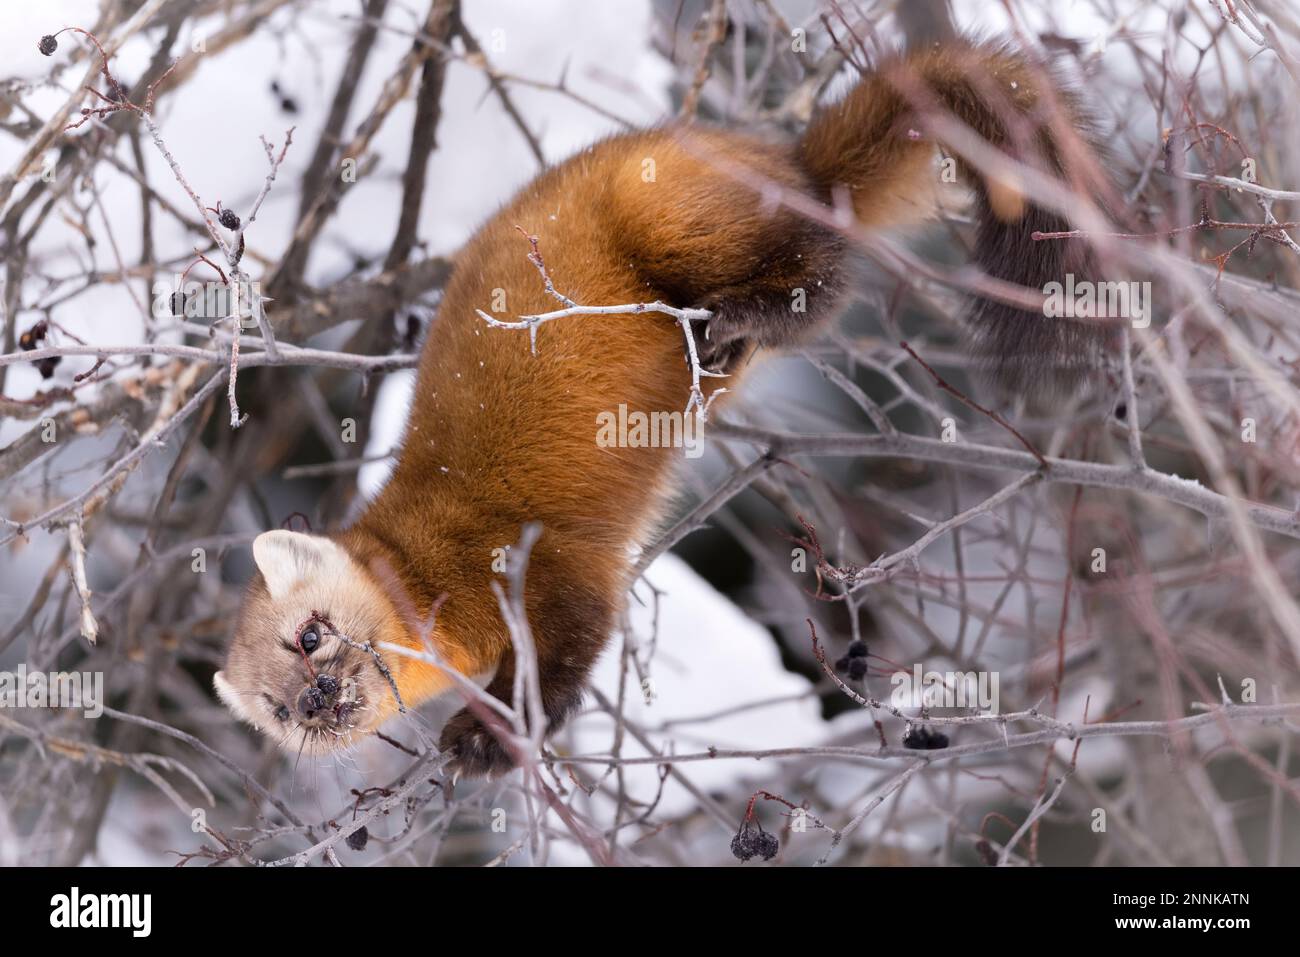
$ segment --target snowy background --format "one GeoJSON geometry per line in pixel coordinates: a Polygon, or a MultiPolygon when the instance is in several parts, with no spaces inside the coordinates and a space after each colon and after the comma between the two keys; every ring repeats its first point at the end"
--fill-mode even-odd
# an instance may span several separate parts
{"type": "MultiPolygon", "coordinates": [[[[720,526],[656,561],[633,603],[627,633],[616,636],[592,682],[607,700],[620,699],[621,653],[641,654],[654,696],[626,688],[626,713],[658,752],[869,744],[876,734],[866,711],[825,708],[806,646],[807,581],[771,571],[789,563],[789,550],[762,504],[743,498],[720,526]],[[747,534],[763,541],[768,563],[733,563],[747,534]]],[[[159,103],[158,120],[173,154],[204,197],[247,209],[266,171],[259,133],[278,145],[290,125],[298,129],[284,171],[249,235],[250,263],[274,262],[295,228],[298,197],[292,186],[320,129],[356,25],[357,2],[320,0],[287,5],[245,41],[202,58],[196,73],[159,103]]],[[[551,163],[620,128],[611,115],[637,126],[661,121],[675,110],[681,68],[664,54],[662,13],[648,0],[468,0],[463,17],[501,73],[566,86],[599,110],[553,91],[512,84],[511,94],[551,163]]],[[[494,209],[539,171],[538,163],[478,67],[453,59],[447,70],[441,117],[418,233],[421,255],[451,255],[494,209]]],[[[919,798],[870,818],[856,836],[862,862],[972,863],[972,853],[954,851],[955,834],[971,835],[987,807],[1007,808],[1004,784],[990,768],[985,775],[946,770],[919,785],[919,798]]],[[[750,792],[773,784],[768,762],[692,763],[664,781],[655,765],[630,767],[620,786],[686,834],[670,863],[724,863],[728,836],[706,804],[738,823],[750,792]]],[[[247,737],[191,675],[189,725],[217,750],[236,752],[311,819],[327,818],[349,800],[349,789],[386,780],[402,768],[401,756],[373,741],[347,757],[285,766],[247,737]]],[[[349,190],[309,261],[308,280],[323,286],[385,255],[397,215],[413,105],[409,98],[395,109],[372,144],[378,166],[349,190]]],[[[189,818],[142,781],[112,788],[97,841],[80,860],[95,864],[170,864],[198,843],[189,818]]],[[[107,162],[92,171],[107,229],[91,249],[74,220],[48,225],[31,251],[47,276],[140,261],[139,187],[107,162]]],[[[5,75],[32,81],[21,101],[41,119],[67,99],[81,63],[45,85],[52,63],[37,52],[36,39],[65,25],[95,23],[100,5],[90,0],[0,4],[0,61],[5,75]]],[[[1139,69],[1125,51],[1111,55],[1113,37],[1146,36],[1157,47],[1175,3],[1133,3],[1113,17],[1089,2],[1017,6],[1023,31],[1068,34],[1117,77],[1134,79],[1139,69]]],[[[830,431],[860,427],[858,413],[797,357],[768,360],[746,385],[745,403],[757,422],[791,429],[817,423],[830,431]]],[[[984,657],[1010,683],[1035,665],[1027,641],[1054,632],[1060,598],[1041,603],[995,579],[971,581],[965,599],[1001,612],[984,657]]],[[[51,311],[62,327],[89,342],[123,344],[142,340],[141,285],[104,282],[51,311]]],[[[803,768],[797,798],[820,810],[858,807],[895,773],[884,766],[834,761],[803,768]]],[[[3,513],[18,516],[48,486],[69,491],[87,483],[116,438],[87,441],[62,456],[52,475],[36,465],[5,483],[3,513]]],[[[37,529],[28,540],[0,552],[0,624],[22,614],[63,541],[37,529]]],[[[357,110],[372,102],[425,12],[417,4],[393,3],[356,95],[357,110]]],[[[925,627],[946,637],[967,628],[966,615],[953,604],[904,601],[871,611],[875,629],[888,637],[919,611],[925,627]]],[[[493,834],[473,819],[452,824],[437,818],[450,860],[488,860],[520,838],[518,830],[493,834]]],[[[366,455],[384,454],[399,435],[412,375],[387,375],[366,440],[366,455]]],[[[0,864],[46,859],[42,839],[57,843],[58,822],[43,836],[0,806],[0,864]]],[[[122,532],[98,538],[89,569],[94,590],[110,592],[134,558],[135,537],[122,532]]],[[[1070,683],[1058,713],[1078,721],[1087,699],[1093,716],[1117,706],[1114,684],[1095,672],[1070,683]]],[[[1035,579],[1060,581],[1068,567],[1058,528],[1049,524],[1025,537],[1035,579]]],[[[612,717],[592,708],[556,744],[572,753],[604,753],[615,733],[612,717]]],[[[128,481],[118,505],[146,509],[167,471],[171,453],[152,458],[128,481]]],[[[1129,759],[1119,741],[1099,740],[1081,750],[1080,771],[1104,780],[1129,759]]],[[[726,476],[729,464],[716,450],[686,469],[682,507],[726,476]]],[[[1000,4],[956,3],[957,22],[993,35],[1012,26],[1000,4]]],[[[155,236],[161,261],[184,262],[195,240],[167,217],[158,217],[155,236]]],[[[113,62],[121,77],[138,76],[154,53],[155,35],[130,40],[113,62]]],[[[1001,545],[976,533],[961,556],[965,573],[999,568],[1001,545]]],[[[147,179],[178,207],[188,204],[162,158],[146,148],[147,179]]],[[[1150,137],[1158,121],[1149,103],[1116,97],[1107,103],[1150,137]]],[[[254,534],[264,526],[248,498],[233,500],[223,531],[254,534]]],[[[10,366],[4,394],[23,399],[44,386],[34,368],[10,366]]],[[[964,572],[950,548],[927,552],[926,572],[937,580],[964,572]]],[[[817,27],[817,3],[791,0],[775,4],[791,23],[817,27]]],[[[291,511],[302,492],[286,481],[266,484],[274,513],[291,511]]],[[[359,492],[370,497],[382,484],[390,463],[376,461],[359,471],[359,492]]],[[[826,851],[821,839],[793,843],[782,862],[808,863],[826,851]]],[[[851,491],[865,479],[854,467],[827,463],[827,480],[851,491]]],[[[0,171],[12,170],[24,146],[15,136],[0,135],[0,171]]],[[[1086,859],[1093,851],[1086,838],[1062,838],[1062,858],[1086,859]]],[[[0,669],[28,660],[30,648],[22,639],[0,652],[0,669]]],[[[556,841],[549,860],[579,864],[587,858],[576,846],[556,841]]],[[[28,421],[0,419],[0,449],[30,428],[28,421]]],[[[248,573],[247,558],[232,552],[223,569],[229,586],[248,573]]],[[[185,50],[222,19],[213,15],[179,38],[185,50]]],[[[345,323],[312,344],[338,349],[351,331],[345,323]]],[[[1200,33],[1194,22],[1173,57],[1185,64],[1200,33]]],[[[435,729],[446,712],[438,703],[412,719],[435,729]]],[[[87,358],[64,360],[59,382],[93,365],[87,358]]],[[[242,816],[220,800],[208,813],[234,825],[242,816]]],[[[688,4],[678,39],[689,39],[699,3],[688,4]]],[[[516,800],[493,792],[478,802],[484,810],[516,800]]],[[[831,96],[853,80],[846,68],[829,86],[831,96]]],[[[625,757],[650,753],[641,743],[627,741],[625,757]]],[[[988,490],[977,480],[967,489],[975,502],[988,490]]],[[[932,502],[936,519],[949,505],[941,496],[932,502]]],[[[877,25],[890,38],[893,20],[884,15],[877,25]]],[[[357,863],[387,862],[382,850],[357,863]]],[[[66,33],[60,55],[77,45],[66,33]]]]}

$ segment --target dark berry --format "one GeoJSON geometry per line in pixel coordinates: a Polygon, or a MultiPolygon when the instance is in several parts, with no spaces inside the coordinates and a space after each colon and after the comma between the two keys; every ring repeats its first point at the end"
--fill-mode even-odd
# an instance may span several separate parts
{"type": "Polygon", "coordinates": [[[868,664],[865,658],[856,657],[850,658],[847,671],[850,678],[854,680],[861,680],[866,676],[868,669],[868,664]]]}
{"type": "Polygon", "coordinates": [[[754,836],[747,826],[743,826],[733,838],[730,845],[731,851],[735,857],[743,862],[748,861],[758,853],[755,844],[754,836]]]}
{"type": "Polygon", "coordinates": [[[40,52],[47,57],[52,55],[57,50],[58,46],[57,40],[54,35],[46,35],[41,37],[38,46],[40,52]]]}
{"type": "Polygon", "coordinates": [[[982,839],[975,843],[975,849],[977,853],[986,865],[991,866],[996,866],[998,859],[998,855],[987,840],[982,839]]]}
{"type": "Polygon", "coordinates": [[[345,839],[346,843],[351,850],[359,852],[366,848],[368,841],[368,830],[364,825],[348,835],[345,839]]]}
{"type": "Polygon", "coordinates": [[[773,833],[763,831],[759,833],[754,840],[754,845],[755,853],[765,861],[770,860],[776,855],[779,849],[779,840],[773,833]]]}
{"type": "Polygon", "coordinates": [[[327,674],[322,674],[317,677],[316,684],[318,689],[325,695],[333,695],[337,693],[339,689],[339,683],[337,678],[327,674]]]}
{"type": "Polygon", "coordinates": [[[835,670],[842,672],[846,672],[849,667],[851,659],[847,655],[835,661],[835,670]]]}
{"type": "Polygon", "coordinates": [[[181,318],[185,316],[188,303],[188,299],[184,292],[179,291],[175,291],[170,298],[170,307],[174,317],[181,318]]]}
{"type": "Polygon", "coordinates": [[[946,734],[932,730],[922,725],[915,726],[909,725],[903,737],[903,744],[905,748],[920,750],[934,750],[948,748],[949,740],[946,734]]]}
{"type": "Polygon", "coordinates": [[[22,333],[19,338],[19,346],[24,351],[29,351],[38,348],[40,342],[45,339],[48,332],[48,324],[47,320],[41,320],[32,325],[29,329],[22,333]]]}
{"type": "Polygon", "coordinates": [[[52,356],[39,360],[36,364],[38,370],[43,379],[49,379],[54,376],[55,369],[61,361],[61,357],[57,356],[52,356]]]}
{"type": "Polygon", "coordinates": [[[220,224],[226,228],[232,230],[237,230],[240,226],[240,218],[231,209],[223,209],[220,213],[219,220],[220,224]]]}
{"type": "Polygon", "coordinates": [[[862,640],[855,640],[848,646],[848,657],[853,658],[865,658],[869,654],[867,645],[862,640]]]}
{"type": "Polygon", "coordinates": [[[324,693],[318,688],[313,688],[308,691],[307,696],[312,708],[319,710],[324,707],[324,693]]]}
{"type": "Polygon", "coordinates": [[[1127,404],[1122,402],[1115,407],[1114,414],[1117,419],[1124,420],[1127,414],[1127,404]]]}
{"type": "Polygon", "coordinates": [[[296,101],[288,97],[284,97],[281,101],[280,108],[286,113],[291,114],[297,114],[298,108],[296,101]]]}

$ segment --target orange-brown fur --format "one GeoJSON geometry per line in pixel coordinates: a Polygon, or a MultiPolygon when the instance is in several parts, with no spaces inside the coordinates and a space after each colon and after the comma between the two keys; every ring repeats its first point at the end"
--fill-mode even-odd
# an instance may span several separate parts
{"type": "MultiPolygon", "coordinates": [[[[680,412],[687,406],[690,382],[681,330],[671,318],[655,314],[573,317],[551,322],[538,331],[536,356],[525,332],[490,328],[476,314],[503,288],[510,317],[559,309],[527,255],[530,247],[515,225],[536,236],[555,287],[582,304],[698,301],[718,286],[740,284],[758,266],[773,225],[794,215],[763,213],[753,192],[720,177],[680,145],[678,136],[696,137],[750,157],[765,153],[774,168],[783,151],[724,133],[666,129],[607,140],[538,178],[465,246],[422,355],[411,416],[399,463],[383,492],[341,541],[365,561],[381,560],[397,571],[404,592],[424,612],[444,593],[436,633],[468,658],[468,673],[487,670],[509,655],[510,641],[491,589],[493,551],[516,542],[525,523],[540,522],[544,534],[531,552],[525,597],[539,645],[545,703],[550,719],[559,721],[575,704],[588,668],[605,641],[627,584],[629,547],[655,522],[670,470],[683,453],[672,448],[601,448],[596,445],[597,415],[625,403],[630,410],[680,412]],[[655,183],[642,181],[642,162],[655,160],[655,183]],[[650,250],[665,254],[666,262],[647,258],[650,250]]],[[[510,699],[512,673],[507,667],[488,690],[510,699]]]]}
{"type": "MultiPolygon", "coordinates": [[[[584,306],[654,301],[713,309],[705,358],[737,375],[754,346],[780,346],[807,334],[839,305],[843,282],[843,239],[754,189],[759,182],[829,203],[838,186],[849,189],[858,222],[869,229],[918,218],[934,179],[934,143],[912,133],[914,105],[885,70],[816,117],[800,142],[772,142],[747,134],[679,124],[610,138],[542,174],[487,222],[464,247],[423,350],[405,439],[390,482],[352,527],[333,536],[359,566],[390,591],[399,614],[426,616],[441,599],[433,641],[448,663],[469,675],[498,668],[488,692],[510,701],[513,677],[511,643],[493,592],[493,550],[515,543],[524,524],[538,521],[544,529],[528,567],[526,602],[539,657],[543,700],[549,721],[560,722],[576,705],[592,661],[603,647],[629,582],[629,552],[657,522],[679,448],[599,448],[595,442],[597,414],[617,409],[680,412],[687,406],[690,382],[681,330],[671,318],[656,314],[569,317],[541,326],[534,355],[526,332],[489,327],[476,313],[505,291],[505,321],[561,307],[546,291],[521,230],[536,237],[554,287],[584,306]],[[789,309],[796,287],[809,297],[806,314],[789,309]]],[[[969,72],[1001,85],[1017,111],[1028,118],[1038,106],[1033,71],[1002,51],[956,47],[919,54],[887,69],[905,69],[941,103],[997,145],[1010,140],[969,72]]],[[[467,710],[452,719],[442,736],[463,770],[473,773],[508,767],[509,758],[467,710]]],[[[387,655],[408,707],[445,688],[447,679],[427,663],[387,655]]],[[[995,191],[996,211],[983,210],[991,243],[1027,244],[1023,224],[997,219],[1020,207],[995,191]]],[[[1020,275],[1021,266],[982,259],[994,274],[1020,275]]],[[[420,643],[409,616],[400,641],[416,650],[420,643]]],[[[1055,252],[1044,251],[1047,273],[1063,265],[1055,252]]],[[[1041,132],[1036,141],[1055,164],[1051,139],[1041,132]]],[[[1030,329],[1044,348],[1060,344],[1030,329]]]]}

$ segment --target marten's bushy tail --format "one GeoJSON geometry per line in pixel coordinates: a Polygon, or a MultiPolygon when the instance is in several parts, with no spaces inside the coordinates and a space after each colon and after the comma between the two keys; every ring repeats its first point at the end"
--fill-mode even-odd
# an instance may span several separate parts
{"type": "MultiPolygon", "coordinates": [[[[1061,179],[1086,180],[1084,163],[1066,170],[1071,145],[1056,134],[1064,129],[1077,144],[1088,140],[1088,125],[1073,98],[1042,69],[1006,47],[947,42],[885,63],[840,101],[818,112],[799,146],[800,162],[828,202],[837,189],[848,189],[858,220],[866,227],[892,225],[915,218],[923,186],[937,178],[934,156],[934,118],[957,120],[1002,155],[1061,179]]],[[[967,162],[959,142],[946,143],[977,196],[978,229],[974,259],[988,276],[1041,294],[1046,283],[1098,278],[1085,239],[1032,239],[1033,232],[1064,232],[1074,227],[1062,216],[1028,200],[1009,164],[1001,177],[988,163],[967,162]]],[[[1027,309],[975,294],[967,316],[982,360],[1000,381],[1015,390],[1070,383],[1096,365],[1108,332],[1099,323],[1048,317],[1043,309],[1027,309]]]]}

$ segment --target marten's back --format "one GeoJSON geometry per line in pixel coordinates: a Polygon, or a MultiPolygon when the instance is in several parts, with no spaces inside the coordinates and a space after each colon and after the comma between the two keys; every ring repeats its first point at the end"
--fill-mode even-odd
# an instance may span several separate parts
{"type": "MultiPolygon", "coordinates": [[[[682,449],[596,447],[598,414],[628,411],[683,413],[690,387],[683,333],[672,317],[654,313],[565,317],[540,326],[533,355],[528,332],[490,327],[475,310],[506,320],[565,308],[546,289],[541,273],[529,257],[533,235],[555,289],[582,305],[603,306],[661,301],[684,307],[699,303],[719,288],[735,289],[778,263],[814,253],[789,247],[808,227],[714,165],[719,155],[791,190],[808,188],[792,159],[792,148],[722,131],[669,127],[606,139],[540,176],[490,219],[463,250],[423,349],[398,479],[416,475],[427,495],[484,503],[513,522],[539,521],[556,532],[569,526],[587,536],[626,544],[656,503],[645,491],[663,485],[665,468],[682,449]]],[[[704,346],[705,327],[697,323],[695,332],[704,346]]]]}

